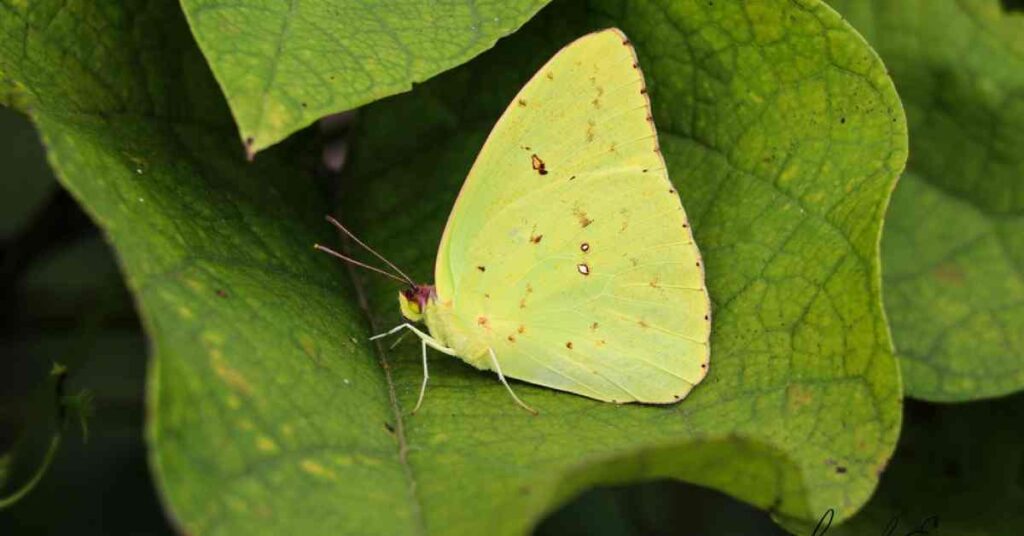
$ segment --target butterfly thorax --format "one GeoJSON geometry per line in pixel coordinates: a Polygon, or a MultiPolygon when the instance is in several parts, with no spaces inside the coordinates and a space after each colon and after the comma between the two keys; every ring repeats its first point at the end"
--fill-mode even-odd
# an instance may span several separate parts
{"type": "Polygon", "coordinates": [[[468,363],[478,368],[485,369],[490,368],[487,364],[487,347],[478,338],[469,336],[470,331],[461,326],[456,318],[451,300],[447,300],[438,296],[436,289],[433,285],[417,285],[399,293],[400,308],[404,317],[413,322],[423,322],[427,327],[432,337],[439,343],[454,350],[457,355],[468,363]]]}

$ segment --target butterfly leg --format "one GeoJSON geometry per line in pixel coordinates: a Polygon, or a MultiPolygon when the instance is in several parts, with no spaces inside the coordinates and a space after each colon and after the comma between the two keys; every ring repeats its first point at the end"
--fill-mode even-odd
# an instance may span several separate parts
{"type": "Polygon", "coordinates": [[[429,335],[409,323],[403,323],[386,332],[371,336],[369,340],[376,340],[393,334],[403,329],[406,329],[412,332],[424,342],[428,346],[447,355],[457,356],[454,350],[445,346],[429,335]]]}
{"type": "Polygon", "coordinates": [[[386,332],[372,336],[369,340],[376,340],[398,332],[399,331],[405,329],[412,332],[421,339],[422,358],[423,370],[423,378],[420,391],[417,402],[411,413],[415,414],[421,406],[425,395],[425,392],[429,377],[427,357],[427,348],[428,346],[448,355],[456,356],[454,350],[445,346],[432,337],[408,323],[404,323],[386,332]]]}
{"type": "Polygon", "coordinates": [[[423,378],[420,391],[417,402],[411,413],[414,414],[418,411],[423,401],[427,384],[429,377],[427,358],[427,344],[425,339],[421,339],[423,372],[423,378]]]}
{"type": "Polygon", "coordinates": [[[526,404],[519,399],[513,391],[503,375],[495,354],[492,348],[488,347],[488,351],[491,359],[491,361],[500,380],[514,400],[523,408],[536,416],[539,412],[526,404]]]}

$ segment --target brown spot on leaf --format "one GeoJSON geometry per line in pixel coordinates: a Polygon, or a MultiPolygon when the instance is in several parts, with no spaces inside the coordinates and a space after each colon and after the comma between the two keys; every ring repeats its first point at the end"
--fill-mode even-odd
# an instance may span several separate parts
{"type": "Polygon", "coordinates": [[[548,173],[545,162],[535,154],[532,154],[531,159],[531,164],[533,169],[538,172],[539,175],[545,175],[548,173]]]}
{"type": "Polygon", "coordinates": [[[589,266],[585,263],[581,263],[576,266],[579,272],[579,273],[585,276],[589,276],[590,272],[589,266]]]}
{"type": "Polygon", "coordinates": [[[964,278],[964,272],[956,263],[950,262],[945,262],[936,267],[932,272],[935,279],[942,283],[946,283],[954,285],[962,285],[964,278]]]}

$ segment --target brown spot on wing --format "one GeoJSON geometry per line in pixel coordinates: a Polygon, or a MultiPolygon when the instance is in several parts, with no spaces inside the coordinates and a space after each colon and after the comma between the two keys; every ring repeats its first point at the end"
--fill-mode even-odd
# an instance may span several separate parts
{"type": "Polygon", "coordinates": [[[576,205],[573,210],[573,214],[577,219],[581,227],[586,227],[593,223],[593,220],[589,218],[587,214],[583,209],[576,205]]]}
{"type": "Polygon", "coordinates": [[[526,329],[524,325],[520,324],[518,328],[517,329],[517,333],[522,334],[524,333],[526,329]]]}
{"type": "Polygon", "coordinates": [[[484,316],[479,316],[477,320],[478,325],[483,326],[487,326],[489,322],[488,318],[484,316]]]}
{"type": "Polygon", "coordinates": [[[569,342],[566,342],[566,348],[571,349],[569,350],[573,349],[573,344],[571,341],[567,341],[569,342]]]}
{"type": "Polygon", "coordinates": [[[524,99],[521,98],[517,100],[517,104],[521,107],[526,107],[527,105],[527,101],[524,99]]]}
{"type": "Polygon", "coordinates": [[[543,237],[543,235],[532,235],[530,239],[531,242],[535,244],[539,244],[541,241],[543,237]]]}
{"type": "Polygon", "coordinates": [[[593,322],[590,327],[591,330],[595,331],[597,330],[599,326],[598,322],[593,322]]]}
{"type": "Polygon", "coordinates": [[[532,154],[531,159],[531,164],[533,169],[538,172],[539,175],[545,175],[548,173],[545,162],[536,154],[532,154]]]}
{"type": "Polygon", "coordinates": [[[577,269],[579,273],[585,276],[591,275],[590,274],[590,270],[589,266],[585,263],[581,263],[577,265],[577,269]]]}
{"type": "Polygon", "coordinates": [[[590,248],[590,247],[589,243],[585,242],[583,243],[581,243],[580,247],[581,251],[586,252],[588,252],[590,248]]]}
{"type": "Polygon", "coordinates": [[[638,321],[638,325],[642,328],[646,328],[649,327],[649,324],[648,324],[642,319],[638,321]]]}
{"type": "Polygon", "coordinates": [[[554,78],[554,74],[552,71],[548,71],[545,75],[548,80],[553,80],[554,78]]]}
{"type": "Polygon", "coordinates": [[[479,271],[484,272],[486,271],[486,267],[482,265],[479,265],[476,267],[479,271]]]}

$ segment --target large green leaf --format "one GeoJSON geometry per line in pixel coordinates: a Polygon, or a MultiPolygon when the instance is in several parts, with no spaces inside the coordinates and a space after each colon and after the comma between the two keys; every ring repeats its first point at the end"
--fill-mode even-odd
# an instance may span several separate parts
{"type": "Polygon", "coordinates": [[[239,2],[232,0],[181,0],[193,33],[224,92],[250,155],[274,144],[325,115],[348,110],[380,98],[409,90],[413,84],[464,62],[493,46],[496,40],[516,30],[550,0],[454,1],[393,0],[369,2],[324,0],[268,2],[239,2]]]}
{"type": "Polygon", "coordinates": [[[395,438],[384,426],[394,415],[381,369],[365,343],[365,321],[340,282],[343,271],[310,248],[313,241],[331,237],[321,219],[327,201],[304,158],[309,139],[272,152],[252,166],[241,159],[230,115],[176,5],[165,2],[0,2],[0,70],[23,86],[25,101],[41,133],[59,178],[108,234],[139,305],[153,348],[149,382],[149,436],[151,459],[163,497],[185,532],[365,533],[394,534],[415,533],[417,520],[395,438]]]}
{"type": "MultiPolygon", "coordinates": [[[[710,376],[684,403],[670,407],[617,407],[517,383],[517,393],[542,412],[534,418],[515,406],[496,379],[449,358],[435,357],[425,407],[399,428],[423,521],[430,530],[475,533],[496,526],[518,531],[553,504],[594,483],[661,476],[676,477],[720,489],[793,521],[815,520],[831,506],[847,517],[867,499],[893,448],[899,424],[901,390],[879,297],[878,235],[888,196],[906,158],[906,131],[900,103],[879,59],[833,11],[818,2],[559,2],[482,58],[402,95],[367,107],[356,130],[344,216],[356,229],[422,280],[429,280],[438,239],[454,197],[489,129],[522,83],[558,48],[590,29],[619,25],[636,45],[648,81],[663,150],[704,253],[715,315],[710,376]]],[[[413,407],[421,376],[417,346],[411,342],[386,355],[392,387],[403,411],[413,407]]],[[[394,286],[375,280],[366,283],[376,330],[399,323],[394,286]]]]}
{"type": "MultiPolygon", "coordinates": [[[[117,250],[152,341],[149,437],[152,461],[166,503],[186,533],[260,532],[392,534],[522,532],[547,510],[589,485],[660,476],[680,477],[726,491],[794,523],[815,519],[828,506],[847,516],[866,501],[893,447],[899,421],[899,383],[879,300],[878,231],[889,191],[906,155],[901,107],[877,57],[831,10],[816,1],[649,3],[564,3],[493,53],[413,93],[367,110],[345,217],[385,249],[426,276],[446,213],[470,161],[506,100],[548,54],[590,28],[619,24],[635,39],[646,69],[665,151],[704,250],[716,314],[711,377],[682,404],[666,408],[614,406],[518,384],[516,389],[543,412],[534,418],[512,404],[496,380],[452,360],[435,359],[434,381],[422,414],[406,417],[420,380],[416,348],[407,345],[379,361],[365,341],[365,318],[334,265],[308,248],[324,236],[325,197],[305,164],[307,138],[277,147],[251,167],[240,164],[228,111],[178,12],[161,2],[70,4],[55,1],[0,3],[0,71],[20,85],[61,179],[106,231],[117,250]]],[[[359,286],[377,326],[395,321],[393,288],[359,286]]]]}
{"type": "Polygon", "coordinates": [[[885,229],[883,251],[886,305],[909,396],[931,400],[954,401],[1002,395],[1024,388],[1024,153],[1020,149],[1024,134],[1024,15],[1004,13],[999,0],[877,0],[873,2],[837,1],[833,2],[877,48],[890,69],[906,106],[911,136],[911,155],[907,173],[895,193],[885,229]]]}
{"type": "Polygon", "coordinates": [[[913,402],[908,403],[904,430],[891,467],[883,476],[878,491],[865,508],[846,524],[828,534],[857,536],[878,534],[895,535],[910,534],[914,528],[920,527],[929,530],[918,534],[954,534],[960,536],[1000,536],[1024,533],[1024,512],[1020,507],[1024,502],[1024,453],[1024,430],[1020,425],[1024,417],[1024,395],[1018,394],[1012,397],[952,406],[913,402]],[[884,531],[892,523],[897,530],[884,531]]]}

